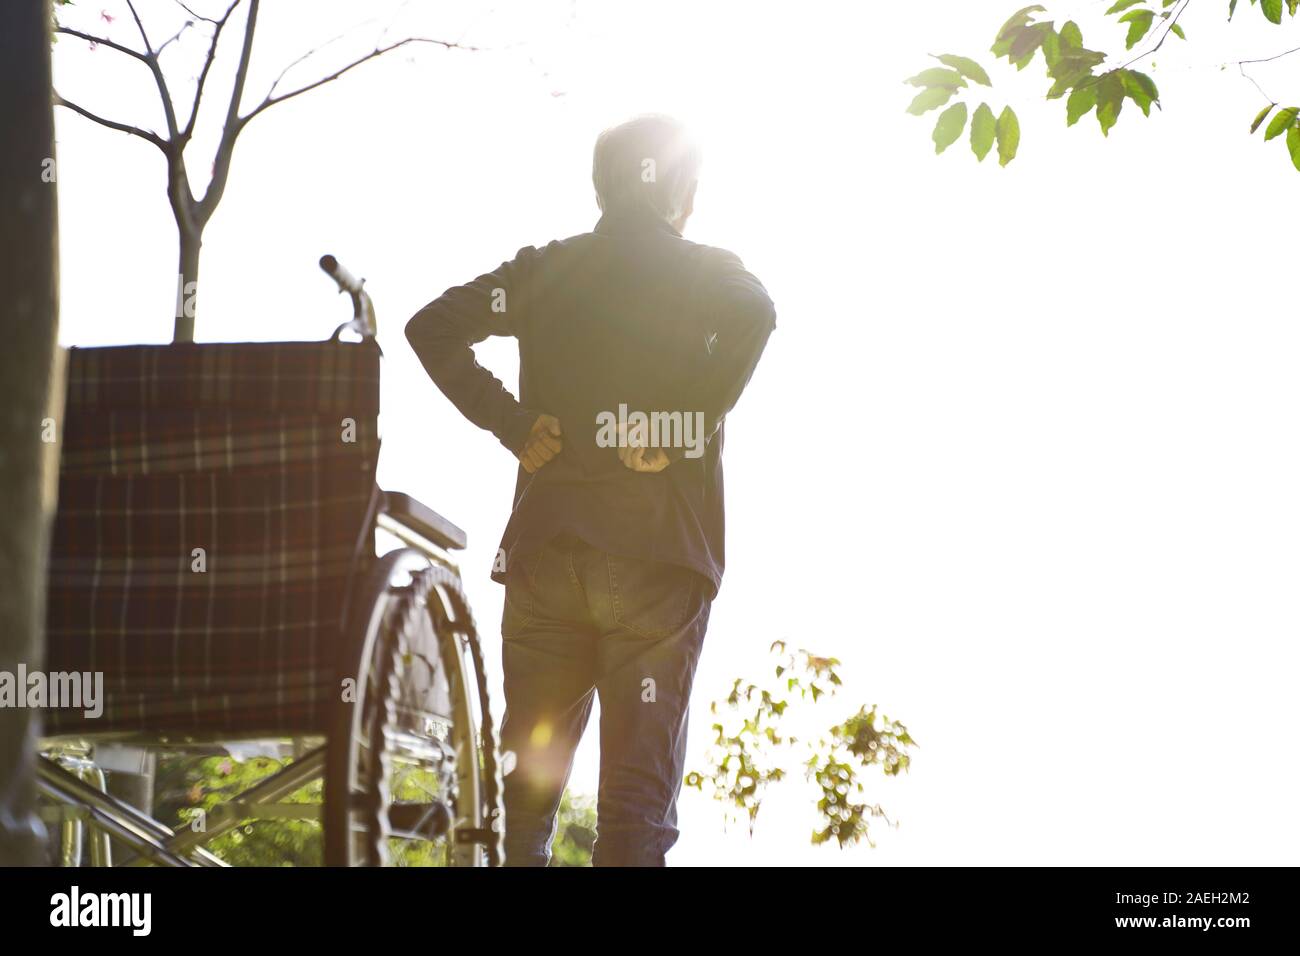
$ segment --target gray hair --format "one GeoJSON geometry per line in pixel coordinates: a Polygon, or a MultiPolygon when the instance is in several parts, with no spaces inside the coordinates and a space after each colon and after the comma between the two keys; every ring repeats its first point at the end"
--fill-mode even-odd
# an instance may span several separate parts
{"type": "Polygon", "coordinates": [[[596,140],[593,159],[593,181],[600,209],[606,213],[620,209],[642,207],[671,223],[679,218],[685,210],[702,163],[702,152],[680,120],[661,114],[646,114],[605,130],[596,140]]]}

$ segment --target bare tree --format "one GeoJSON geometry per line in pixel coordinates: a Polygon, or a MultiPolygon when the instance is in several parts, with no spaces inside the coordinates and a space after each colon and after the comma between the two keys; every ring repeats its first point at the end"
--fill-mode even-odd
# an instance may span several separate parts
{"type": "MultiPolygon", "coordinates": [[[[5,299],[4,347],[0,348],[0,388],[4,412],[0,417],[0,497],[6,512],[0,524],[0,671],[13,675],[21,663],[35,671],[43,666],[42,639],[44,622],[46,558],[57,461],[51,397],[63,394],[56,362],[57,323],[56,184],[50,74],[50,17],[48,1],[19,3],[6,10],[4,30],[0,30],[0,127],[7,132],[0,158],[0,283],[5,299]]],[[[26,707],[0,706],[0,865],[33,865],[41,862],[42,828],[35,814],[35,736],[39,711],[26,707]]]]}
{"type": "Polygon", "coordinates": [[[178,288],[174,342],[193,341],[201,248],[204,230],[225,192],[236,140],[250,122],[273,106],[331,82],[360,65],[409,44],[424,43],[451,49],[475,49],[453,42],[412,36],[388,44],[378,43],[374,49],[337,70],[294,89],[280,90],[287,73],[342,36],[307,52],[284,68],[263,98],[249,110],[241,112],[261,0],[248,0],[240,44],[240,54],[229,96],[221,108],[223,126],[212,164],[211,178],[204,193],[196,198],[188,174],[186,150],[193,138],[208,78],[222,37],[243,0],[233,0],[217,18],[202,15],[180,0],[174,0],[188,17],[179,31],[155,46],[132,0],[125,0],[144,50],[59,24],[55,31],[106,48],[139,61],[150,71],[161,100],[166,126],[166,135],[136,126],[102,117],[55,93],[55,102],[100,125],[135,136],[161,150],[167,162],[167,196],[177,224],[179,239],[178,288]],[[181,121],[160,61],[162,53],[189,29],[200,29],[200,23],[210,32],[210,41],[187,117],[181,121]]]}

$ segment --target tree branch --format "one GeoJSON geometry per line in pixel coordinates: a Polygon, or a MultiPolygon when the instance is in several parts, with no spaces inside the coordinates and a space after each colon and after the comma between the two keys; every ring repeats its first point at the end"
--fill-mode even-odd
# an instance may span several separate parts
{"type": "Polygon", "coordinates": [[[155,57],[160,57],[164,49],[170,44],[177,41],[183,34],[186,30],[194,26],[194,21],[188,19],[177,33],[167,40],[162,43],[154,54],[155,57]]]}
{"type": "Polygon", "coordinates": [[[1265,58],[1237,61],[1236,65],[1246,65],[1272,62],[1300,51],[1300,47],[1296,47],[1273,56],[1265,58]]]}
{"type": "Polygon", "coordinates": [[[196,19],[212,24],[216,25],[219,21],[198,13],[187,4],[181,0],[174,0],[185,12],[196,19]]]}
{"type": "Polygon", "coordinates": [[[133,0],[127,0],[127,5],[137,26],[140,35],[144,43],[147,52],[152,54],[153,50],[148,39],[144,26],[134,6],[133,0]]]}
{"type": "Polygon", "coordinates": [[[1171,18],[1166,19],[1164,23],[1165,28],[1157,43],[1149,49],[1124,63],[1120,66],[1099,74],[1094,74],[1084,82],[1078,84],[1075,89],[1080,90],[1089,88],[1099,83],[1103,77],[1118,70],[1125,70],[1142,60],[1152,55],[1160,49],[1185,11],[1190,6],[1191,0],[1183,0],[1183,4],[1174,13],[1171,18]]]}
{"type": "Polygon", "coordinates": [[[149,67],[159,91],[170,138],[174,141],[178,140],[178,127],[173,103],[164,77],[158,62],[157,52],[152,48],[143,24],[135,8],[133,0],[127,0],[127,5],[137,26],[138,30],[147,52],[143,59],[149,67]]]}
{"type": "Polygon", "coordinates": [[[274,92],[280,81],[292,66],[297,65],[319,49],[311,51],[298,59],[281,73],[262,102],[240,120],[240,124],[244,125],[257,115],[272,106],[290,99],[337,79],[356,67],[409,43],[428,43],[451,49],[476,50],[477,48],[452,42],[426,38],[408,38],[382,47],[377,47],[371,52],[340,69],[318,80],[285,94],[275,96],[274,92]]]}
{"type": "Polygon", "coordinates": [[[334,37],[319,46],[309,50],[287,65],[279,74],[273,82],[267,94],[267,98],[272,97],[280,83],[292,69],[320,51],[349,35],[346,31],[334,37]]]}
{"type": "Polygon", "coordinates": [[[243,126],[238,114],[250,63],[260,0],[250,0],[247,19],[239,61],[222,131],[213,165],[212,177],[203,197],[196,205],[196,216],[200,224],[205,224],[222,197],[229,173],[235,142],[243,126]]]}
{"type": "Polygon", "coordinates": [[[55,27],[55,32],[80,38],[92,44],[103,45],[147,64],[147,56],[136,50],[114,41],[60,25],[55,27]]]}
{"type": "Polygon", "coordinates": [[[194,100],[190,115],[185,127],[181,134],[182,145],[188,142],[192,135],[194,130],[207,77],[215,58],[221,34],[234,11],[240,4],[242,0],[233,0],[223,16],[218,20],[207,20],[215,25],[211,43],[206,59],[198,78],[194,100]]]}
{"type": "Polygon", "coordinates": [[[1300,47],[1296,47],[1270,57],[1238,61],[1234,62],[1238,67],[1241,76],[1251,82],[1260,94],[1272,104],[1277,102],[1264,90],[1258,81],[1245,70],[1246,65],[1267,63],[1275,61],[1300,51],[1300,47]]]}
{"type": "Polygon", "coordinates": [[[105,127],[130,134],[143,139],[157,146],[165,155],[169,155],[168,143],[155,133],[136,127],[103,118],[64,98],[55,91],[53,95],[54,103],[72,110],[84,117],[105,127]]]}
{"type": "Polygon", "coordinates": [[[1141,60],[1156,53],[1162,46],[1190,4],[1193,0],[1184,0],[1183,5],[1169,18],[1165,22],[1165,28],[1157,43],[1153,47],[1124,64],[1120,69],[1126,69],[1141,60]]]}

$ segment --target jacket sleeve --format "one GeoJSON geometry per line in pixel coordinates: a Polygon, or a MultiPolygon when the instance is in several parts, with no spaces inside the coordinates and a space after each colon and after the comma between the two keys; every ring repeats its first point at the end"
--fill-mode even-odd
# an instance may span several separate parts
{"type": "MultiPolygon", "coordinates": [[[[775,326],[775,306],[760,281],[746,270],[738,257],[724,250],[710,249],[697,291],[701,319],[698,361],[693,363],[691,391],[696,406],[690,410],[703,412],[705,440],[711,440],[727,415],[735,406],[753,373],[775,326]]],[[[668,458],[675,460],[684,456],[684,449],[671,449],[668,458]]]]}
{"type": "Polygon", "coordinates": [[[523,407],[491,372],[478,364],[471,346],[493,335],[518,335],[526,305],[527,283],[536,249],[525,246],[514,259],[464,285],[453,287],[415,314],[406,325],[406,337],[433,382],[470,422],[493,433],[514,456],[519,454],[539,413],[523,407]]]}

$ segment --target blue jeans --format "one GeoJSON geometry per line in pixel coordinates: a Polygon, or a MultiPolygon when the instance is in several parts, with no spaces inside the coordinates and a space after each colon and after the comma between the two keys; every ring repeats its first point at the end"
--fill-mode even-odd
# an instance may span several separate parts
{"type": "Polygon", "coordinates": [[[506,865],[543,867],[549,862],[559,803],[596,693],[601,705],[597,841],[593,853],[593,865],[660,866],[677,837],[676,802],[683,778],[689,696],[711,606],[710,586],[704,577],[685,567],[607,554],[570,535],[561,535],[531,554],[516,559],[508,573],[502,627],[506,709],[501,747],[516,753],[515,769],[504,779],[506,865]]]}

